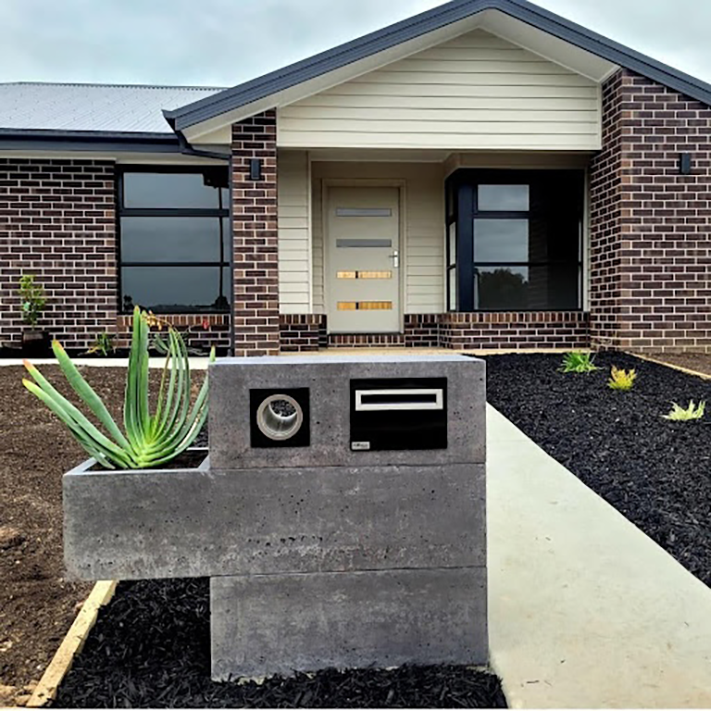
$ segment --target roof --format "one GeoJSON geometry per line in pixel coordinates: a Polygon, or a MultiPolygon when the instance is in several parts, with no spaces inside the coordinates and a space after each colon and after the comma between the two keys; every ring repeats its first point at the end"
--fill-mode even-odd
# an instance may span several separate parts
{"type": "Polygon", "coordinates": [[[488,10],[498,11],[615,64],[631,70],[707,104],[711,104],[711,85],[628,48],[524,0],[453,0],[445,4],[312,57],[234,87],[197,100],[164,113],[179,131],[264,99],[275,96],[274,107],[278,104],[276,95],[293,87],[350,65],[424,35],[488,10]]]}
{"type": "Polygon", "coordinates": [[[0,84],[0,125],[3,134],[25,132],[95,132],[103,134],[164,134],[175,137],[162,112],[219,93],[220,87],[185,87],[89,84],[60,84],[19,82],[0,84]]]}

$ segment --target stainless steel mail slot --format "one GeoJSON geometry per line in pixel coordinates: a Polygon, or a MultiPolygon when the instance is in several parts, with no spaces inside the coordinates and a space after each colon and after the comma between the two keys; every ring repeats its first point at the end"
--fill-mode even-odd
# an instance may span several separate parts
{"type": "Polygon", "coordinates": [[[411,378],[407,379],[364,379],[351,381],[351,451],[379,451],[447,449],[447,378],[432,379],[411,378]]]}
{"type": "Polygon", "coordinates": [[[389,411],[442,410],[444,406],[444,391],[440,389],[426,389],[396,389],[362,390],[356,391],[356,398],[355,407],[356,411],[389,411]]]}

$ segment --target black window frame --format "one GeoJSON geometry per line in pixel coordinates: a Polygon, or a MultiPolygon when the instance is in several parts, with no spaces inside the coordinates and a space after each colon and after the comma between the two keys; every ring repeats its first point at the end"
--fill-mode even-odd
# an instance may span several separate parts
{"type": "Polygon", "coordinates": [[[557,175],[569,175],[580,182],[580,222],[578,238],[578,259],[517,262],[478,262],[474,260],[475,244],[475,220],[480,219],[530,219],[533,212],[530,203],[527,211],[479,210],[478,201],[478,189],[480,185],[530,185],[544,173],[549,173],[553,170],[460,169],[451,175],[446,182],[446,291],[447,312],[476,313],[501,313],[512,312],[510,308],[479,308],[475,307],[476,272],[479,267],[500,267],[525,268],[555,266],[576,266],[578,270],[578,305],[574,308],[516,308],[514,312],[582,312],[584,308],[584,276],[585,272],[584,237],[584,199],[585,171],[581,169],[556,169],[557,175]],[[456,224],[456,260],[452,260],[449,232],[452,224],[456,224]],[[456,271],[456,288],[457,304],[453,306],[451,302],[450,275],[452,270],[456,271]]]}
{"type": "Polygon", "coordinates": [[[125,309],[124,302],[122,272],[124,268],[137,267],[163,268],[168,267],[213,267],[221,271],[228,268],[228,279],[224,287],[228,306],[224,309],[204,309],[185,307],[175,311],[153,311],[159,315],[221,315],[230,314],[232,310],[234,263],[233,250],[231,201],[228,194],[228,204],[223,206],[222,189],[230,190],[229,170],[226,166],[206,165],[201,166],[191,165],[170,166],[166,165],[121,165],[116,167],[115,189],[116,193],[116,227],[117,247],[118,311],[120,315],[130,314],[133,309],[125,309]],[[230,249],[226,259],[215,262],[124,262],[121,253],[122,242],[121,225],[123,217],[192,217],[215,218],[222,224],[226,218],[228,223],[230,249]],[[213,172],[216,177],[218,173],[224,171],[226,180],[225,184],[217,187],[218,197],[218,208],[127,208],[124,204],[124,175],[130,173],[177,174],[206,175],[213,172]]]}

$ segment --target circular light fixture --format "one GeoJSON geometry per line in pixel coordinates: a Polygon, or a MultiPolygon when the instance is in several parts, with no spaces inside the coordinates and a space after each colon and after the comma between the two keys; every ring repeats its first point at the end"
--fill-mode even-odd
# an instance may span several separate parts
{"type": "Polygon", "coordinates": [[[260,405],[256,414],[257,426],[264,436],[274,441],[286,441],[294,437],[300,430],[304,421],[304,416],[302,408],[296,400],[290,396],[283,394],[275,394],[266,398],[260,405]]]}

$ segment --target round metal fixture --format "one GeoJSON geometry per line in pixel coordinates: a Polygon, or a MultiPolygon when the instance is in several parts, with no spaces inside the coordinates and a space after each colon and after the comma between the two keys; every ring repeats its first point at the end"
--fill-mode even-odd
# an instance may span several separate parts
{"type": "Polygon", "coordinates": [[[275,394],[266,398],[260,405],[256,414],[257,425],[262,434],[273,441],[285,441],[294,437],[300,430],[304,422],[304,416],[302,408],[293,397],[283,394],[275,394]]]}

